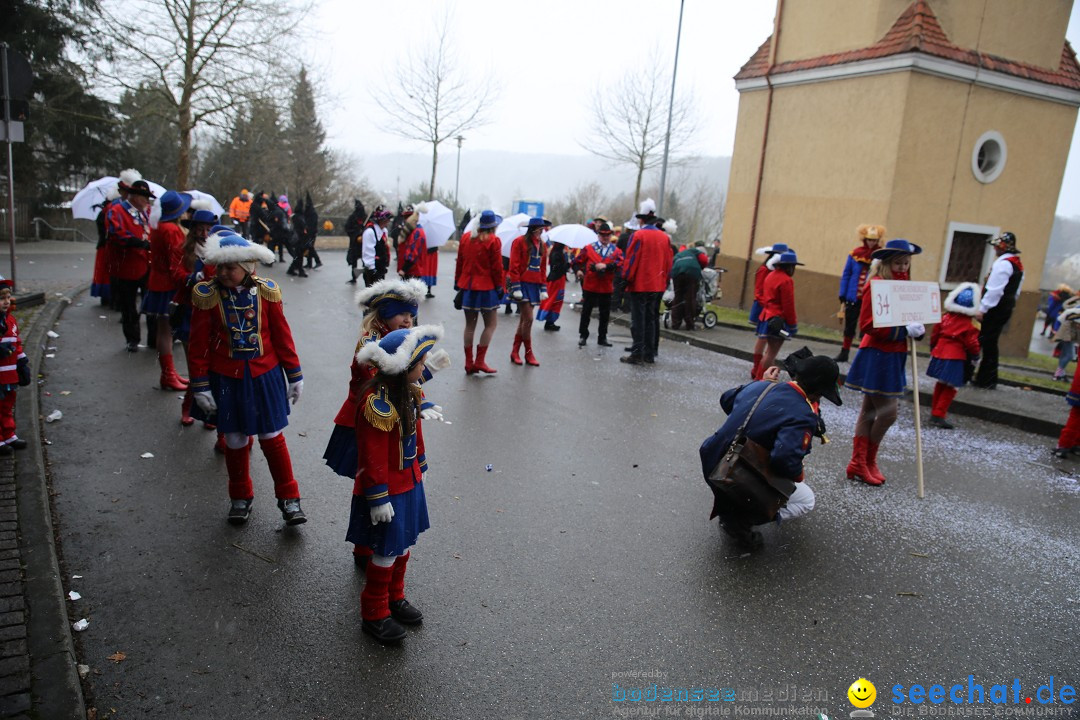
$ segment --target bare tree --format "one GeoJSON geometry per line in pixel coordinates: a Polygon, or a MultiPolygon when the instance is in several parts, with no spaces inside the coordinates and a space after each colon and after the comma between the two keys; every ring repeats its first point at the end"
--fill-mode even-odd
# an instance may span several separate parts
{"type": "Polygon", "coordinates": [[[559,224],[574,223],[583,223],[607,212],[608,199],[599,183],[593,181],[578,184],[559,201],[553,204],[547,214],[556,220],[559,224]]]}
{"type": "MultiPolygon", "coordinates": [[[[638,206],[644,172],[659,165],[662,159],[671,86],[671,71],[656,59],[655,52],[644,66],[628,71],[614,87],[599,87],[594,91],[591,106],[593,116],[590,142],[583,143],[583,147],[594,154],[617,163],[632,165],[636,170],[634,206],[638,206]]],[[[693,98],[689,93],[678,93],[672,106],[671,147],[674,153],[688,142],[697,130],[693,98]]],[[[669,165],[686,158],[669,159],[669,165]]]]}
{"type": "Polygon", "coordinates": [[[429,198],[434,198],[439,144],[464,132],[486,124],[485,111],[498,92],[498,83],[490,74],[480,78],[460,67],[449,36],[451,16],[448,10],[435,28],[436,38],[409,52],[405,60],[397,64],[393,72],[381,86],[376,86],[371,92],[374,101],[384,113],[386,120],[379,125],[383,130],[407,139],[430,143],[432,150],[432,170],[428,193],[429,198]]]}
{"type": "Polygon", "coordinates": [[[177,187],[190,187],[193,143],[196,130],[205,125],[224,127],[226,121],[244,102],[274,94],[266,77],[282,60],[281,41],[295,31],[311,5],[269,0],[105,0],[97,8],[93,23],[107,63],[105,80],[127,92],[150,86],[159,92],[178,133],[177,187]]]}

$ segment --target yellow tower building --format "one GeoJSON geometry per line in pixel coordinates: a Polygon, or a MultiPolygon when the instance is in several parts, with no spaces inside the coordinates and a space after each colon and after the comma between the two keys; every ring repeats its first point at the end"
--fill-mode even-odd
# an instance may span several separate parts
{"type": "Polygon", "coordinates": [[[983,282],[994,256],[986,241],[1004,229],[1016,233],[1026,270],[1020,300],[1001,346],[1003,354],[1025,354],[1039,298],[1038,287],[1080,99],[1080,67],[1065,35],[1073,0],[778,0],[773,33],[735,77],[740,100],[720,263],[732,271],[725,278],[725,301],[748,308],[753,298],[754,249],[780,241],[794,247],[805,266],[795,276],[800,321],[834,325],[840,276],[847,253],[858,243],[855,228],[864,222],[886,225],[889,238],[904,237],[925,249],[913,262],[913,279],[939,281],[944,291],[963,281],[983,282]]]}

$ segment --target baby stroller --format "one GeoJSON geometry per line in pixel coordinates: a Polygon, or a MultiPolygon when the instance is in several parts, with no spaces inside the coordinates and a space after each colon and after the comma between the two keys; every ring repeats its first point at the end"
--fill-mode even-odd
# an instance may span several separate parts
{"type": "MultiPolygon", "coordinates": [[[[716,326],[718,319],[716,313],[705,306],[723,295],[719,285],[720,275],[726,269],[706,267],[702,269],[702,276],[697,295],[697,303],[699,310],[697,318],[706,328],[711,329],[716,326]]],[[[663,318],[663,325],[666,329],[671,327],[671,308],[674,302],[674,291],[671,283],[663,296],[664,313],[663,318]]]]}

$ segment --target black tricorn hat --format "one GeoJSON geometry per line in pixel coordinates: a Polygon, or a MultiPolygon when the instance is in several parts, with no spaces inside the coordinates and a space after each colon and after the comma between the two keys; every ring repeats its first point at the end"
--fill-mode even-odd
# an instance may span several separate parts
{"type": "Polygon", "coordinates": [[[837,406],[842,406],[842,400],[838,391],[839,367],[834,359],[821,355],[806,357],[808,351],[805,347],[802,351],[797,351],[787,358],[784,363],[785,367],[803,390],[810,394],[819,394],[837,406]]]}

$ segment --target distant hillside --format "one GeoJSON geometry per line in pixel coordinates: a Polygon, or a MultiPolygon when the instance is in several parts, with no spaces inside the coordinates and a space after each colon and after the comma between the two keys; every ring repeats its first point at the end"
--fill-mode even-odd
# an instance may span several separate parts
{"type": "MultiPolygon", "coordinates": [[[[614,166],[602,159],[588,155],[565,155],[472,151],[465,145],[461,156],[459,199],[461,204],[475,207],[490,206],[499,211],[507,211],[514,199],[528,199],[552,203],[559,200],[579,185],[596,181],[608,196],[634,192],[634,171],[625,166],[614,166]]],[[[372,188],[391,201],[421,183],[426,184],[430,177],[430,155],[422,153],[361,154],[362,168],[372,188]]],[[[687,167],[669,169],[668,188],[677,187],[678,183],[704,177],[726,191],[730,167],[730,157],[703,157],[687,167]]],[[[454,145],[441,147],[437,185],[442,191],[452,195],[454,191],[457,150],[454,145]]],[[[659,184],[659,169],[646,173],[645,184],[659,184]]]]}
{"type": "MultiPolygon", "coordinates": [[[[1045,260],[1040,288],[1051,289],[1064,282],[1075,289],[1080,288],[1080,218],[1076,217],[1067,218],[1057,215],[1053,226],[1045,260]]],[[[1018,247],[1022,249],[1022,244],[1018,242],[1018,247]]]]}

